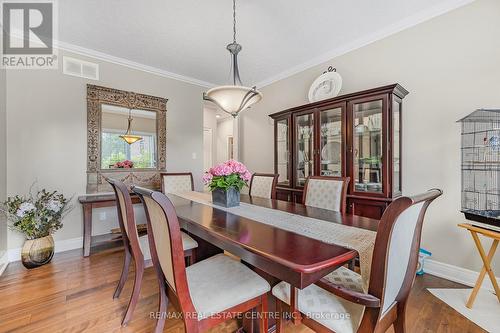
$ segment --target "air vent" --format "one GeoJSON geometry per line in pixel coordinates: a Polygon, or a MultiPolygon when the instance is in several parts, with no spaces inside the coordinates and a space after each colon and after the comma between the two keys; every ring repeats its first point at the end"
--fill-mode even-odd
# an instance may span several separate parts
{"type": "Polygon", "coordinates": [[[70,57],[64,56],[63,59],[63,73],[68,75],[80,77],[95,80],[99,80],[99,64],[93,63],[70,57]]]}

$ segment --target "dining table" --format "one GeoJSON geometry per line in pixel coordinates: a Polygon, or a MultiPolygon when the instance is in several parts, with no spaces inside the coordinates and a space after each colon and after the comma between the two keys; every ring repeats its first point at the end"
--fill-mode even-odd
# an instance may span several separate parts
{"type": "MultiPolygon", "coordinates": [[[[243,216],[223,207],[219,207],[179,194],[167,194],[174,205],[181,227],[198,241],[197,260],[202,260],[217,253],[224,252],[232,254],[267,280],[271,287],[284,280],[297,289],[303,289],[315,283],[339,267],[358,257],[359,253],[352,247],[325,241],[296,232],[294,228],[284,228],[243,216]]],[[[253,197],[242,194],[240,211],[257,207],[280,211],[290,215],[286,216],[310,219],[310,223],[321,222],[322,226],[331,224],[338,230],[338,225],[376,232],[379,220],[307,206],[302,204],[272,199],[253,197]]],[[[258,332],[258,323],[249,316],[244,316],[242,325],[245,332],[258,332]]],[[[271,317],[269,331],[273,331],[274,322],[271,317]]],[[[272,299],[270,295],[270,312],[274,312],[272,299]]],[[[289,223],[294,223],[291,217],[289,223]]]]}

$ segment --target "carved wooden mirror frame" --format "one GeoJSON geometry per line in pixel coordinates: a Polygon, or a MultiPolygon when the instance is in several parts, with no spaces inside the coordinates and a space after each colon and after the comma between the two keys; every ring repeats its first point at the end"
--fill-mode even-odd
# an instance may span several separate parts
{"type": "Polygon", "coordinates": [[[166,161],[166,104],[168,99],[147,95],[88,84],[87,87],[87,193],[95,193],[112,191],[110,185],[105,181],[105,177],[112,177],[120,180],[128,184],[133,184],[150,188],[160,188],[160,171],[165,171],[166,161]],[[103,103],[104,104],[127,108],[139,109],[156,112],[157,144],[157,163],[156,168],[148,169],[101,169],[101,130],[102,108],[103,103]]]}

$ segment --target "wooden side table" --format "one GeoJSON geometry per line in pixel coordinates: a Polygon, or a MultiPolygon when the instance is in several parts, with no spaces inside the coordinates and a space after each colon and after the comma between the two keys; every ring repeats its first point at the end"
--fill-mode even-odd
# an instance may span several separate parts
{"type": "Polygon", "coordinates": [[[500,239],[500,232],[499,232],[477,227],[466,223],[458,224],[459,227],[467,229],[471,234],[483,262],[483,267],[470,296],[466,304],[466,308],[472,308],[485,276],[487,273],[494,288],[498,300],[500,301],[500,289],[493,271],[492,272],[491,263],[497,249],[500,239]],[[478,233],[486,237],[494,239],[488,254],[486,253],[479,238],[478,233]]]}
{"type": "MultiPolygon", "coordinates": [[[[111,233],[98,236],[92,236],[92,215],[93,209],[116,206],[116,198],[114,193],[103,193],[101,194],[84,195],[77,198],[83,207],[83,228],[84,232],[83,237],[83,256],[88,257],[91,253],[91,248],[112,242],[116,242],[121,240],[121,238],[117,238],[117,235],[111,233]]],[[[137,204],[141,202],[138,196],[131,193],[132,203],[137,204]]]]}

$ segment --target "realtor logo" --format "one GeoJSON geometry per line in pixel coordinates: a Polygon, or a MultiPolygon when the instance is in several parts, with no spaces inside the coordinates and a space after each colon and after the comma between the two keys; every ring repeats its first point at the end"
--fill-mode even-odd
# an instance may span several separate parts
{"type": "Polygon", "coordinates": [[[29,2],[12,0],[10,1],[4,0],[2,3],[2,25],[3,29],[2,40],[2,59],[1,66],[5,68],[30,69],[39,68],[57,69],[58,64],[56,50],[53,46],[56,29],[56,14],[55,1],[33,1],[29,2]]]}

